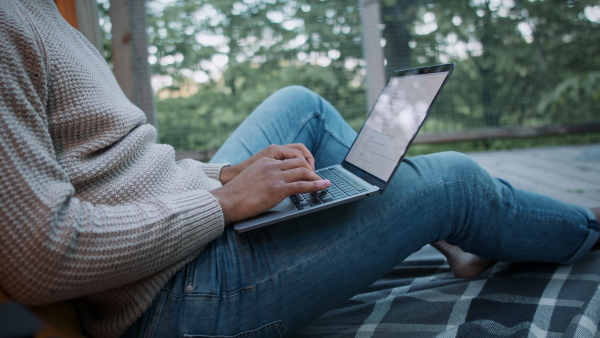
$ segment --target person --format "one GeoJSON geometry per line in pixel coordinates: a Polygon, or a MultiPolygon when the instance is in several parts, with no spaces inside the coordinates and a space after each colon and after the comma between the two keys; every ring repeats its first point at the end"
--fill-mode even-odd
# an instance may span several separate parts
{"type": "Polygon", "coordinates": [[[0,133],[1,171],[0,240],[0,287],[14,299],[31,306],[72,299],[87,335],[102,337],[122,336],[230,336],[265,337],[289,335],[374,282],[400,261],[430,242],[446,254],[457,276],[476,275],[492,261],[537,261],[567,264],[580,260],[598,242],[600,210],[571,205],[511,187],[507,182],[493,178],[465,155],[449,152],[406,159],[385,194],[238,235],[228,224],[263,212],[291,194],[321,190],[330,184],[316,176],[313,169],[341,161],[356,134],[329,103],[304,87],[287,87],[270,96],[247,118],[207,164],[191,160],[175,161],[173,147],[156,143],[156,129],[145,123],[144,114],[126,99],[99,52],[61,18],[52,0],[5,0],[0,3],[0,133]]]}

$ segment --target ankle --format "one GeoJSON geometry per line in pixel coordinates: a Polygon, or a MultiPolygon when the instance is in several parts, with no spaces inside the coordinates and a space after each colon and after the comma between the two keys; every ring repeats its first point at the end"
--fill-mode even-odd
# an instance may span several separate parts
{"type": "Polygon", "coordinates": [[[595,216],[598,221],[600,221],[600,206],[597,207],[591,208],[590,208],[592,212],[595,216]]]}
{"type": "Polygon", "coordinates": [[[453,274],[459,278],[472,278],[477,276],[489,267],[493,262],[482,257],[465,252],[461,249],[442,240],[441,242],[431,243],[431,245],[443,254],[446,258],[453,274]]]}

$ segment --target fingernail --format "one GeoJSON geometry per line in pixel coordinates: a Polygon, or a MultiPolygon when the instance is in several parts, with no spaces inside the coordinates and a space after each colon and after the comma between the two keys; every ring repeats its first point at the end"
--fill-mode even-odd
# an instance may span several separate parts
{"type": "Polygon", "coordinates": [[[330,186],[330,181],[328,180],[323,180],[322,179],[321,184],[323,187],[324,188],[326,188],[330,186]]]}

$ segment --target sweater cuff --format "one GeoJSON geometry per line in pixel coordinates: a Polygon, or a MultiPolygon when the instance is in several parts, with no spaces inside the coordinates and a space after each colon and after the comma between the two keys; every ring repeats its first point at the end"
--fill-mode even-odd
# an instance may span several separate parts
{"type": "Polygon", "coordinates": [[[182,225],[181,241],[182,249],[188,253],[206,245],[221,235],[224,229],[224,216],[220,205],[217,199],[209,192],[196,190],[171,198],[172,205],[179,210],[179,218],[182,225]]]}
{"type": "Polygon", "coordinates": [[[204,173],[210,178],[218,181],[219,179],[222,168],[231,165],[230,163],[209,164],[207,164],[203,163],[201,167],[204,173]]]}

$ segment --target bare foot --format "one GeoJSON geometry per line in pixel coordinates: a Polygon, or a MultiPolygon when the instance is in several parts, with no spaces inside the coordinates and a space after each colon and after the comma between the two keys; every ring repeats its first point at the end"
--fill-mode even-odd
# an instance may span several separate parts
{"type": "Polygon", "coordinates": [[[463,251],[458,247],[450,244],[444,241],[433,243],[431,245],[443,254],[448,261],[451,270],[456,278],[470,278],[475,277],[482,273],[493,262],[489,260],[463,251]]]}

